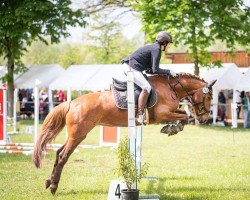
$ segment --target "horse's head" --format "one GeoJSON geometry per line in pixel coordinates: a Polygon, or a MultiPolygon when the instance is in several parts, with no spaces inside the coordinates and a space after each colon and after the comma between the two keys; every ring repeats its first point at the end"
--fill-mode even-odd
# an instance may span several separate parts
{"type": "Polygon", "coordinates": [[[196,90],[194,92],[192,96],[191,102],[194,108],[196,117],[200,123],[204,123],[208,120],[210,112],[210,109],[212,97],[212,86],[215,84],[216,80],[208,84],[207,84],[203,87],[196,90]]]}

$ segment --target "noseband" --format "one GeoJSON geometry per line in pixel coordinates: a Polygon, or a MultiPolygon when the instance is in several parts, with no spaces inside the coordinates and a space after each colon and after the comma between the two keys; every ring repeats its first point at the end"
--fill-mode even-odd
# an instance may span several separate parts
{"type": "MultiPolygon", "coordinates": [[[[187,95],[188,100],[191,104],[192,106],[196,108],[198,112],[197,116],[200,117],[205,114],[208,113],[210,113],[210,110],[207,109],[205,105],[205,97],[207,93],[209,94],[212,99],[212,90],[209,88],[207,82],[206,85],[202,90],[203,92],[203,97],[202,101],[198,102],[195,102],[193,99],[193,94],[190,94],[181,83],[180,80],[180,75],[177,75],[177,83],[176,83],[173,85],[170,84],[169,75],[168,78],[168,83],[170,87],[174,92],[177,98],[178,98],[178,95],[175,88],[178,84],[182,87],[182,89],[187,95]],[[201,105],[200,107],[198,106],[201,105]]],[[[176,99],[173,96],[171,97],[174,99],[176,99]]]]}

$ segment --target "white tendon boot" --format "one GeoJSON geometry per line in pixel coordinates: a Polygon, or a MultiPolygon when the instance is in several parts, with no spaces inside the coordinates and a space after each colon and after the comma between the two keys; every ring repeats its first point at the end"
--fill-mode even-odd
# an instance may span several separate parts
{"type": "Polygon", "coordinates": [[[143,125],[144,123],[144,114],[141,114],[137,116],[136,121],[138,124],[143,125]]]}

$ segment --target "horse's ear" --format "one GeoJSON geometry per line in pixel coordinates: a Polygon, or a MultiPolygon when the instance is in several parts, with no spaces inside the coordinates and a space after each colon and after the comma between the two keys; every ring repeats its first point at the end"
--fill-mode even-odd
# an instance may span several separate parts
{"type": "Polygon", "coordinates": [[[208,88],[212,88],[212,87],[216,82],[218,80],[213,80],[208,86],[208,88]]]}

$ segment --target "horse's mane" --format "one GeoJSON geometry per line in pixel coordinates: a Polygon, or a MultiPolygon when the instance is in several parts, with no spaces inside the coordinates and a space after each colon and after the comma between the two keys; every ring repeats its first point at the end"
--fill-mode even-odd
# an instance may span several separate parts
{"type": "Polygon", "coordinates": [[[204,79],[199,77],[199,76],[188,73],[180,72],[182,73],[177,73],[181,76],[188,76],[189,78],[193,78],[197,80],[199,80],[203,82],[206,82],[204,79]]]}
{"type": "MultiPolygon", "coordinates": [[[[182,72],[176,74],[180,76],[180,78],[183,77],[188,77],[189,78],[198,80],[203,82],[206,83],[206,81],[202,78],[199,77],[199,76],[188,73],[182,72]]],[[[165,77],[169,75],[162,74],[158,74],[156,75],[152,75],[155,76],[161,76],[165,77]]],[[[170,78],[172,78],[171,76],[170,78]]]]}

